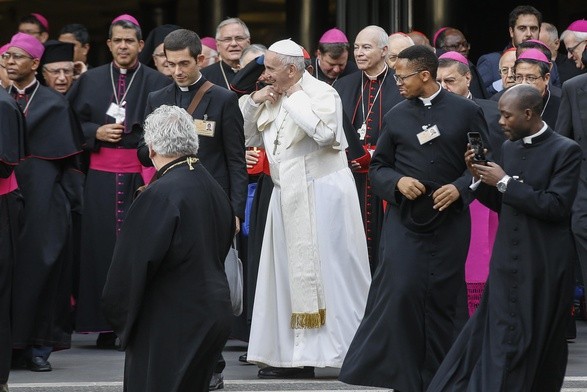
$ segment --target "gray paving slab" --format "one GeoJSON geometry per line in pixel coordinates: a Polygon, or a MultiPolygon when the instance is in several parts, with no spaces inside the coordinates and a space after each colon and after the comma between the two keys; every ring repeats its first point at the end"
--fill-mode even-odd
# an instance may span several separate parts
{"type": "MultiPolygon", "coordinates": [[[[95,335],[81,335],[75,334],[72,349],[53,353],[50,358],[54,371],[45,373],[36,373],[25,370],[13,371],[10,376],[9,385],[11,392],[122,392],[124,353],[113,350],[103,350],[95,348],[95,335]]],[[[230,339],[223,353],[227,364],[224,374],[225,378],[225,392],[248,391],[333,391],[337,390],[352,391],[388,391],[384,389],[351,386],[336,381],[338,369],[316,369],[316,380],[261,380],[257,378],[257,366],[238,362],[238,357],[246,351],[246,343],[230,339]]],[[[587,322],[583,321],[577,323],[578,329],[578,338],[569,344],[569,358],[563,392],[587,392],[587,322]]]]}

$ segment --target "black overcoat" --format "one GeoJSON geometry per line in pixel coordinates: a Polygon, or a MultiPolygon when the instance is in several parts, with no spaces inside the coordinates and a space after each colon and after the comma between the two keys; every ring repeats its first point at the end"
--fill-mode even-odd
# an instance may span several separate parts
{"type": "Polygon", "coordinates": [[[131,207],[115,248],[112,263],[103,292],[102,303],[104,314],[121,341],[121,347],[126,350],[124,390],[128,392],[181,392],[206,391],[217,359],[229,335],[232,315],[228,285],[224,269],[224,261],[232,241],[234,230],[234,217],[228,198],[201,163],[192,164],[193,170],[185,163],[171,167],[185,156],[161,168],[160,173],[165,173],[140,194],[131,207]]]}

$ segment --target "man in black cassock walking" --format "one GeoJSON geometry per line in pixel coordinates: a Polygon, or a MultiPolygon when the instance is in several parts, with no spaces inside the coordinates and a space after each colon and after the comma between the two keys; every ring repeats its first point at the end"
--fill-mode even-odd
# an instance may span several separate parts
{"type": "Polygon", "coordinates": [[[340,373],[340,379],[346,383],[392,388],[402,391],[421,391],[425,389],[453,341],[457,297],[464,283],[464,269],[470,234],[470,219],[468,205],[472,199],[470,185],[471,177],[462,158],[467,146],[467,132],[474,130],[486,136],[487,128],[481,109],[471,101],[443,90],[436,81],[438,59],[428,47],[416,45],[399,52],[394,77],[400,93],[407,99],[398,104],[385,115],[382,129],[372,161],[369,174],[375,194],[388,202],[382,229],[379,264],[373,277],[364,318],[353,340],[340,373]]]}
{"type": "Polygon", "coordinates": [[[491,260],[489,276],[480,307],[465,326],[430,384],[429,391],[560,391],[564,379],[568,350],[565,337],[573,289],[572,236],[570,225],[571,208],[577,190],[581,161],[581,149],[575,142],[555,133],[540,117],[543,106],[542,95],[532,87],[521,85],[508,89],[499,100],[500,123],[508,139],[502,147],[503,168],[495,163],[481,164],[472,160],[474,152],[468,150],[464,158],[475,178],[471,187],[480,201],[500,214],[500,221],[491,260]]]}
{"type": "Polygon", "coordinates": [[[184,110],[175,106],[162,105],[145,120],[145,141],[157,172],[156,179],[137,198],[129,211],[115,248],[112,263],[102,295],[102,308],[126,352],[124,379],[124,391],[129,392],[182,392],[207,391],[217,358],[229,336],[232,320],[232,310],[228,285],[224,269],[224,261],[233,238],[235,226],[233,213],[227,195],[197,158],[198,140],[192,117],[184,110]]]}

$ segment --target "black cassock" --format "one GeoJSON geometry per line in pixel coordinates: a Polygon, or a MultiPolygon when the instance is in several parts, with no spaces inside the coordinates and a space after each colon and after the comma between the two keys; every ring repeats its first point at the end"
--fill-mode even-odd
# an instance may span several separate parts
{"type": "MultiPolygon", "coordinates": [[[[345,114],[352,124],[355,130],[359,130],[365,121],[366,130],[365,137],[361,140],[357,131],[354,135],[366,149],[374,149],[377,144],[383,122],[383,117],[390,109],[403,100],[393,79],[394,71],[389,68],[374,80],[370,80],[363,72],[356,72],[338,80],[333,86],[338,92],[341,98],[345,114]]],[[[367,240],[370,266],[373,274],[378,261],[379,242],[384,213],[381,199],[372,192],[371,186],[367,173],[368,167],[364,167],[362,170],[353,172],[357,188],[367,240]]],[[[348,139],[350,133],[345,132],[348,139]]]]}
{"type": "Polygon", "coordinates": [[[18,96],[12,87],[11,91],[17,100],[21,100],[26,120],[26,139],[29,157],[14,169],[25,204],[23,218],[24,223],[19,240],[17,259],[14,269],[13,292],[13,344],[15,348],[24,348],[33,344],[52,347],[56,350],[69,347],[71,330],[70,303],[72,280],[73,256],[71,234],[71,210],[80,208],[83,179],[79,159],[81,155],[83,138],[80,127],[67,101],[61,94],[37,82],[25,91],[26,97],[18,96]]]}
{"type": "MultiPolygon", "coordinates": [[[[121,141],[117,143],[107,143],[96,139],[96,131],[102,125],[115,122],[114,118],[106,114],[110,105],[115,101],[115,97],[112,84],[118,89],[120,70],[110,63],[85,72],[74,85],[67,95],[81,123],[90,157],[90,167],[87,174],[84,191],[84,210],[81,222],[81,252],[79,294],[76,318],[76,330],[80,332],[102,332],[110,329],[99,310],[99,300],[110,264],[116,238],[130,206],[136,189],[144,184],[138,159],[134,164],[140,168],[131,173],[116,167],[104,170],[93,165],[94,157],[98,154],[108,152],[104,149],[126,150],[132,154],[142,136],[142,127],[148,94],[171,83],[169,78],[143,65],[134,69],[129,69],[126,78],[126,94],[124,98],[126,111],[125,128],[121,141]]],[[[118,162],[109,162],[115,167],[118,162]]],[[[122,93],[118,98],[122,103],[122,93]]],[[[122,152],[109,150],[116,153],[122,152]]]]}
{"type": "Polygon", "coordinates": [[[392,388],[404,391],[422,391],[428,384],[452,343],[455,336],[454,326],[457,298],[464,283],[464,269],[470,237],[470,218],[468,206],[473,197],[469,188],[471,181],[464,160],[467,143],[467,132],[474,128],[486,136],[487,128],[481,109],[473,102],[442,89],[427,107],[418,99],[407,100],[394,107],[384,118],[383,132],[379,139],[369,173],[375,193],[388,202],[381,238],[380,259],[371,284],[364,317],[352,342],[340,372],[340,379],[347,383],[392,388]],[[461,197],[448,210],[442,224],[432,231],[418,232],[409,229],[400,221],[399,207],[402,197],[396,187],[398,180],[404,175],[441,185],[454,183],[461,197]],[[439,136],[421,145],[416,135],[422,132],[422,126],[438,126],[439,136]]]}
{"type": "Polygon", "coordinates": [[[442,364],[428,391],[560,391],[564,378],[568,353],[565,335],[574,284],[571,253],[573,248],[570,226],[570,212],[577,188],[581,159],[581,151],[578,145],[548,129],[545,133],[536,137],[531,144],[524,144],[522,140],[504,143],[502,152],[504,172],[513,177],[503,195],[494,188],[481,183],[475,194],[482,203],[500,213],[500,220],[490,264],[490,272],[480,306],[464,328],[442,364]]]}
{"type": "Polygon", "coordinates": [[[4,89],[0,89],[0,384],[7,383],[10,368],[12,348],[11,333],[11,309],[12,271],[14,265],[18,234],[20,230],[23,201],[19,191],[15,189],[14,168],[25,155],[25,129],[24,118],[16,102],[4,89]]]}
{"type": "Polygon", "coordinates": [[[223,61],[218,61],[218,62],[208,66],[201,69],[201,73],[206,79],[212,83],[230,90],[230,86],[237,72],[232,69],[228,64],[223,61]]]}
{"type": "Polygon", "coordinates": [[[228,338],[233,317],[228,286],[224,270],[224,261],[234,234],[234,216],[227,195],[200,163],[192,164],[193,171],[187,163],[175,164],[186,160],[185,156],[161,168],[159,173],[165,173],[138,196],[130,209],[116,245],[111,266],[102,297],[102,307],[107,319],[121,340],[122,347],[126,350],[124,390],[128,392],[182,392],[207,391],[216,360],[228,338]]]}

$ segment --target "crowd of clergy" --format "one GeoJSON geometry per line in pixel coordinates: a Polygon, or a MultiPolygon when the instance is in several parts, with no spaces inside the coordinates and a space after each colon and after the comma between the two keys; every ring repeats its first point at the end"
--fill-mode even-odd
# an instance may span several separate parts
{"type": "Polygon", "coordinates": [[[126,350],[125,391],[210,391],[224,388],[222,348],[230,336],[250,343],[240,362],[258,365],[258,377],[268,379],[313,378],[315,368],[338,368],[341,382],[406,391],[557,391],[562,387],[568,355],[567,342],[576,336],[575,320],[586,319],[582,286],[587,278],[587,20],[576,20],[559,33],[534,6],[514,7],[502,22],[511,39],[501,48],[472,62],[469,41],[456,26],[441,27],[430,38],[418,31],[392,32],[371,24],[351,38],[335,26],[323,33],[315,48],[304,48],[290,39],[257,44],[243,20],[228,17],[217,26],[215,37],[203,37],[185,27],[163,24],[144,37],[138,19],[125,13],[111,20],[106,43],[113,59],[108,64],[87,64],[91,38],[83,24],[68,24],[57,33],[41,13],[22,16],[17,31],[0,51],[0,392],[7,392],[10,369],[51,372],[50,353],[70,348],[72,333],[95,333],[98,348],[126,350]],[[229,248],[236,248],[245,267],[241,312],[233,312],[223,265],[229,248]],[[483,143],[473,154],[471,136],[483,143]],[[191,201],[207,209],[185,208],[191,201]],[[196,181],[185,189],[181,181],[196,181]]]}

